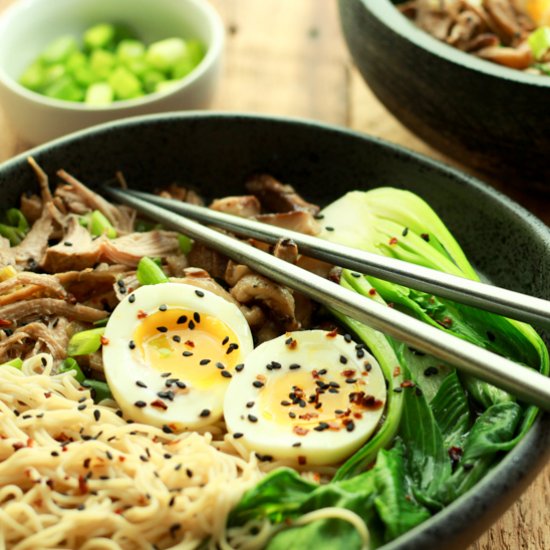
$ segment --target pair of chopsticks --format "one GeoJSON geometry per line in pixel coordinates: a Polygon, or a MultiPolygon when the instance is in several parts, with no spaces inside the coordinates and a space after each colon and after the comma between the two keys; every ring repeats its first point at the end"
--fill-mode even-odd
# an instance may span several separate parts
{"type": "Polygon", "coordinates": [[[344,288],[330,281],[262,251],[244,242],[201,224],[207,224],[230,231],[238,235],[257,239],[269,243],[275,243],[282,239],[292,239],[298,246],[301,253],[336,265],[457,301],[520,320],[550,326],[550,302],[538,298],[397,260],[380,256],[270,225],[138,191],[116,189],[105,185],[103,191],[113,199],[134,208],[140,213],[170,229],[179,231],[221,253],[237,262],[251,266],[256,272],[297,291],[323,304],[431,355],[448,362],[463,371],[486,381],[511,393],[526,402],[550,412],[550,379],[531,369],[518,364],[344,288]]]}

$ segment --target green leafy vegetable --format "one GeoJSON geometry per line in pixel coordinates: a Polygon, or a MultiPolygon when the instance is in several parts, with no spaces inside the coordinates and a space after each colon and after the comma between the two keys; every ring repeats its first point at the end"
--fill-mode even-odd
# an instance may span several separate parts
{"type": "Polygon", "coordinates": [[[89,227],[90,233],[95,236],[100,236],[104,234],[109,238],[112,239],[117,237],[117,232],[116,230],[105,216],[99,210],[94,210],[90,216],[89,227]]]}
{"type": "Polygon", "coordinates": [[[101,340],[106,328],[101,327],[79,332],[73,335],[69,341],[67,353],[71,357],[93,353],[101,348],[101,340]]]}
{"type": "Polygon", "coordinates": [[[7,210],[4,217],[6,223],[0,223],[0,235],[8,239],[11,246],[15,246],[21,243],[21,242],[29,231],[29,226],[28,222],[23,214],[19,209],[13,208],[7,210]]]}
{"type": "Polygon", "coordinates": [[[185,235],[181,234],[179,235],[178,236],[178,241],[180,250],[182,253],[187,255],[191,252],[193,245],[193,240],[188,237],[185,235]]]}
{"type": "Polygon", "coordinates": [[[139,261],[136,274],[137,278],[141,285],[148,285],[164,283],[169,281],[168,277],[165,274],[160,266],[152,259],[148,257],[144,257],[139,261]]]}

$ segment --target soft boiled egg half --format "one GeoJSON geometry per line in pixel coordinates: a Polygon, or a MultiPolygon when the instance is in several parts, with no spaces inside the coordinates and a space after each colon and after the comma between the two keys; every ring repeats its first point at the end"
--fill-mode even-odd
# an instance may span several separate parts
{"type": "Polygon", "coordinates": [[[108,321],[104,335],[103,356],[104,368],[108,384],[119,406],[129,418],[173,431],[194,430],[206,427],[222,417],[225,392],[233,375],[241,369],[243,360],[253,350],[253,341],[248,324],[237,306],[206,290],[180,283],[164,283],[140,287],[118,305],[108,321]]]}
{"type": "Polygon", "coordinates": [[[288,333],[262,344],[246,357],[243,369],[232,378],[225,399],[224,414],[228,431],[249,449],[269,458],[288,461],[298,465],[326,465],[338,463],[356,451],[375,431],[382,417],[386,400],[386,384],[378,362],[359,344],[334,332],[312,330],[288,333]]]}

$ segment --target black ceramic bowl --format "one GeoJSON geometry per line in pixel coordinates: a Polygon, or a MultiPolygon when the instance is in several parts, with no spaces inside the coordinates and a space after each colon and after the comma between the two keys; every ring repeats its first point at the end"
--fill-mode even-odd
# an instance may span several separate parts
{"type": "Polygon", "coordinates": [[[416,27],[394,7],[400,1],[380,0],[339,0],[341,23],[350,52],[363,77],[380,101],[403,123],[431,145],[467,165],[498,176],[507,182],[550,190],[550,77],[533,75],[499,66],[458,50],[439,41],[416,27]]]}
{"type": "MultiPolygon", "coordinates": [[[[436,209],[464,247],[466,253],[483,273],[498,284],[550,299],[550,232],[545,225],[520,207],[480,182],[431,160],[387,143],[348,131],[309,122],[245,116],[194,113],[135,118],[87,130],[37,148],[30,152],[50,175],[62,167],[88,184],[95,185],[112,178],[115,170],[121,170],[131,186],[146,188],[176,180],[197,186],[206,197],[241,193],[243,180],[253,172],[266,171],[294,185],[310,200],[327,203],[349,190],[388,185],[409,189],[421,195],[436,209]]],[[[550,447],[550,415],[540,417],[523,441],[488,475],[472,490],[428,521],[385,547],[389,549],[463,549],[486,529],[516,499],[545,463],[550,447]]],[[[0,190],[3,208],[15,204],[23,190],[36,187],[34,175],[27,164],[25,154],[0,165],[0,190]]]]}

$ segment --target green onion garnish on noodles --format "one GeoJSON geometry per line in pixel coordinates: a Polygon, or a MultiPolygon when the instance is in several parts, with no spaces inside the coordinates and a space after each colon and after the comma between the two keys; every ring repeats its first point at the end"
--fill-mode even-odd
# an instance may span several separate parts
{"type": "Polygon", "coordinates": [[[76,356],[89,354],[99,350],[102,344],[102,337],[106,328],[101,327],[76,333],[70,339],[67,352],[69,356],[76,356]]]}
{"type": "Polygon", "coordinates": [[[81,383],[86,379],[77,361],[74,358],[70,357],[64,360],[63,360],[61,364],[58,372],[61,373],[72,372],[76,380],[81,383]]]}

